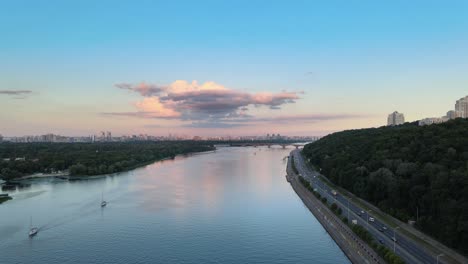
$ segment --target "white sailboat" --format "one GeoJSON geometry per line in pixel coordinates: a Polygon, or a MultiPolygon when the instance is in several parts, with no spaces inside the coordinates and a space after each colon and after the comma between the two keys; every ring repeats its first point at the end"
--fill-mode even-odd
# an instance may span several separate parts
{"type": "Polygon", "coordinates": [[[101,207],[105,207],[107,204],[107,203],[103,198],[103,192],[102,194],[101,203],[101,207]]]}
{"type": "Polygon", "coordinates": [[[31,216],[30,223],[30,229],[29,234],[28,232],[29,237],[33,237],[34,236],[38,233],[39,229],[37,227],[33,227],[32,224],[32,218],[31,216]]]}

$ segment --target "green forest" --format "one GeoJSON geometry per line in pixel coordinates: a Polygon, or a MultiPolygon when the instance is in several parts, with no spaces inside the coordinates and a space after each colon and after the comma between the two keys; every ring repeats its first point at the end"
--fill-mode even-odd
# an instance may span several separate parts
{"type": "Polygon", "coordinates": [[[96,175],[112,173],[124,171],[165,158],[171,158],[177,155],[195,152],[214,150],[212,145],[200,142],[189,141],[177,142],[119,142],[97,143],[0,143],[0,178],[8,181],[22,176],[37,173],[51,173],[68,170],[72,176],[85,175],[96,175]]]}
{"type": "Polygon", "coordinates": [[[302,153],[314,166],[321,169],[321,173],[327,177],[334,183],[377,206],[382,210],[405,222],[410,219],[417,220],[416,227],[466,255],[468,254],[468,119],[456,119],[442,124],[423,126],[411,123],[399,126],[344,131],[332,134],[305,146],[302,153]]]}

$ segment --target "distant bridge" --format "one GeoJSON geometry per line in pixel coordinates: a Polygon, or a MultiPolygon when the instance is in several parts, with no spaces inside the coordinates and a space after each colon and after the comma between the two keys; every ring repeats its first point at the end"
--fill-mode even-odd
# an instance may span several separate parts
{"type": "Polygon", "coordinates": [[[229,146],[234,147],[257,147],[266,146],[269,148],[271,148],[271,146],[280,146],[284,149],[288,146],[293,146],[297,149],[302,148],[306,143],[286,143],[264,142],[260,143],[260,142],[253,143],[249,143],[245,142],[246,143],[233,143],[229,144],[229,146]]]}

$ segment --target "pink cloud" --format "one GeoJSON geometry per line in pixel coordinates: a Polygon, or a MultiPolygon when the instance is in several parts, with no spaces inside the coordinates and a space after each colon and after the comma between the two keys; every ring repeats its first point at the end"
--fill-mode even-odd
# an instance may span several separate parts
{"type": "Polygon", "coordinates": [[[134,85],[125,83],[117,84],[118,88],[124,89],[136,92],[145,97],[143,100],[135,104],[140,113],[136,116],[154,118],[174,118],[178,117],[182,120],[194,120],[198,121],[209,120],[212,122],[229,119],[231,120],[250,117],[246,113],[251,105],[259,107],[266,106],[272,109],[279,109],[281,105],[293,103],[299,99],[298,92],[287,92],[273,93],[269,92],[251,93],[230,89],[214,82],[207,82],[200,84],[196,81],[189,82],[182,80],[178,80],[167,86],[143,83],[134,85]]]}

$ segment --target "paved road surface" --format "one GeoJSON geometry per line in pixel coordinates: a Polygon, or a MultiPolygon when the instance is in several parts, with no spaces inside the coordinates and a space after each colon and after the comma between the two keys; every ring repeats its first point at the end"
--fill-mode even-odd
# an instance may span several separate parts
{"type": "Polygon", "coordinates": [[[289,159],[287,169],[287,176],[286,176],[292,187],[306,206],[327,231],[348,257],[352,263],[361,264],[382,264],[386,262],[372,249],[363,241],[358,237],[354,233],[347,225],[343,223],[341,219],[334,215],[329,208],[320,201],[307,189],[301,184],[296,174],[292,171],[291,164],[291,159],[289,159]]]}

